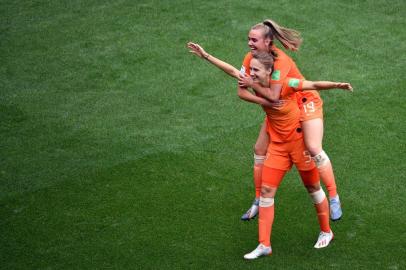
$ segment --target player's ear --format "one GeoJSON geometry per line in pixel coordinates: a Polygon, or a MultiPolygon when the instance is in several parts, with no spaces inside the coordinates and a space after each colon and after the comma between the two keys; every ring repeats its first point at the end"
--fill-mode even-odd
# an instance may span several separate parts
{"type": "Polygon", "coordinates": [[[265,43],[268,47],[272,44],[272,40],[268,37],[266,37],[264,41],[265,43]]]}

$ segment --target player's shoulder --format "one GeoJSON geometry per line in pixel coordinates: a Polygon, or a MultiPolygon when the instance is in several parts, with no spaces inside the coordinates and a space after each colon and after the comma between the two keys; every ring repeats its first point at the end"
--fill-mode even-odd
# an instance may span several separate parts
{"type": "Polygon", "coordinates": [[[245,68],[248,69],[249,69],[250,63],[250,62],[253,57],[251,52],[248,52],[245,56],[243,62],[243,66],[247,67],[245,68]]]}
{"type": "Polygon", "coordinates": [[[289,55],[285,54],[287,53],[285,52],[281,49],[275,46],[273,46],[272,49],[276,54],[277,55],[276,59],[279,60],[286,59],[290,59],[289,55]]]}
{"type": "Polygon", "coordinates": [[[242,66],[240,70],[240,74],[245,74],[249,75],[250,73],[249,68],[250,70],[250,62],[252,58],[252,54],[253,53],[249,52],[245,55],[242,65],[242,66]]]}
{"type": "Polygon", "coordinates": [[[253,56],[252,53],[253,52],[247,52],[245,56],[244,55],[244,60],[251,60],[253,56]]]}

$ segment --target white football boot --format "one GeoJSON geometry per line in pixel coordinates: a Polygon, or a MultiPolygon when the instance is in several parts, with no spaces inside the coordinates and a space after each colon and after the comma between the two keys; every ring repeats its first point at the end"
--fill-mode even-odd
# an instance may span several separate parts
{"type": "Polygon", "coordinates": [[[244,259],[251,260],[256,259],[262,256],[270,256],[272,253],[272,249],[270,246],[268,247],[262,244],[259,244],[256,249],[249,253],[244,255],[244,259]]]}
{"type": "Polygon", "coordinates": [[[242,215],[241,220],[246,221],[248,221],[255,218],[257,216],[259,209],[259,199],[256,198],[253,203],[251,207],[247,210],[247,212],[242,215]]]}
{"type": "Polygon", "coordinates": [[[341,219],[342,215],[341,203],[340,202],[339,197],[338,195],[334,196],[336,197],[330,198],[330,216],[332,221],[336,221],[340,219],[341,219]]]}
{"type": "Polygon", "coordinates": [[[329,233],[325,232],[320,232],[318,239],[315,245],[314,244],[314,248],[320,249],[321,248],[327,247],[332,240],[333,240],[334,236],[333,231],[332,233],[331,229],[329,233]]]}

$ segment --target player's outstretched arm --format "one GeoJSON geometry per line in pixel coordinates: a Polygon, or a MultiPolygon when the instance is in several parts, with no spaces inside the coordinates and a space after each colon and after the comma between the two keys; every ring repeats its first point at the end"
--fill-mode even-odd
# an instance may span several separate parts
{"type": "Polygon", "coordinates": [[[313,89],[320,90],[340,89],[346,90],[351,92],[354,90],[353,89],[350,83],[345,82],[341,82],[321,81],[303,81],[303,84],[302,89],[305,90],[315,90],[313,89]]]}
{"type": "Polygon", "coordinates": [[[238,79],[239,74],[239,70],[234,67],[231,65],[213,56],[206,52],[199,44],[191,42],[187,42],[187,46],[190,50],[190,52],[194,54],[203,59],[205,59],[232,77],[238,79]]]}

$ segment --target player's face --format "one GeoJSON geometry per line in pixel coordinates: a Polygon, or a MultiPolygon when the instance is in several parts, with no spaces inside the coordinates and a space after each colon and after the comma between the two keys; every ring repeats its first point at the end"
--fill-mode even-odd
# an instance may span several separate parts
{"type": "Polygon", "coordinates": [[[248,35],[248,45],[251,50],[251,52],[261,52],[263,51],[268,52],[269,50],[270,39],[264,37],[263,30],[259,29],[251,29],[248,35]]]}
{"type": "Polygon", "coordinates": [[[262,63],[257,60],[258,59],[253,58],[250,63],[250,75],[253,80],[254,81],[259,83],[264,86],[268,86],[269,82],[270,75],[272,72],[272,70],[268,70],[262,63]]]}

